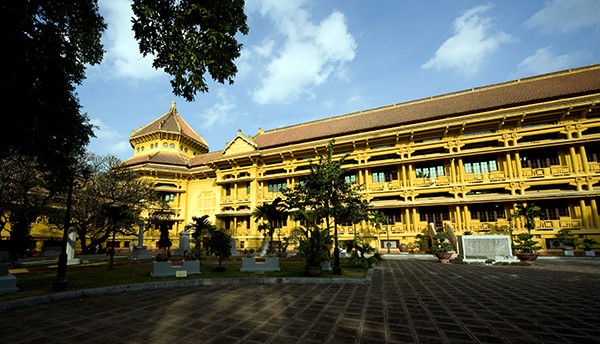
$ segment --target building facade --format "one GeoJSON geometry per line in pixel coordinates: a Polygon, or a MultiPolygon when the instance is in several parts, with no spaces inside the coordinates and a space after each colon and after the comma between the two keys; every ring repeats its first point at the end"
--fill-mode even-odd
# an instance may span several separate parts
{"type": "MultiPolygon", "coordinates": [[[[600,169],[600,65],[585,67],[396,104],[335,117],[246,135],[240,131],[222,150],[209,152],[207,142],[190,127],[177,112],[174,102],[167,113],[133,133],[130,140],[135,155],[124,163],[151,181],[174,210],[172,236],[174,240],[194,216],[209,215],[212,221],[232,234],[240,250],[259,247],[262,236],[251,216],[252,209],[279,196],[281,188],[292,187],[308,174],[310,162],[325,154],[327,143],[335,138],[335,152],[339,157],[349,154],[344,167],[348,169],[347,182],[366,185],[361,195],[374,209],[383,211],[389,223],[378,231],[365,223],[355,226],[339,224],[340,241],[353,238],[355,231],[381,249],[386,248],[388,239],[394,249],[402,243],[411,245],[418,234],[427,234],[429,222],[439,231],[449,223],[457,234],[516,234],[525,230],[523,220],[508,220],[518,204],[533,203],[541,207],[545,216],[536,219],[536,228],[532,233],[545,249],[553,248],[552,240],[560,229],[570,229],[577,238],[594,238],[600,242],[600,218],[598,212],[600,169]]],[[[287,219],[275,239],[283,237],[297,224],[287,219]]],[[[151,248],[159,233],[151,231],[146,237],[151,248]]]]}

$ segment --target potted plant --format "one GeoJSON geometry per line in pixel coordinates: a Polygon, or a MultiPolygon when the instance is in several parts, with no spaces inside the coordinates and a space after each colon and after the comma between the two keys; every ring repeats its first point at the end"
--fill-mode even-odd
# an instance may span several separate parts
{"type": "Polygon", "coordinates": [[[577,238],[573,237],[569,229],[562,229],[558,231],[558,232],[553,242],[556,246],[560,246],[563,250],[565,255],[569,256],[573,256],[573,250],[577,243],[577,238]]]}
{"type": "Polygon", "coordinates": [[[535,251],[541,248],[537,241],[533,240],[533,235],[528,233],[520,233],[517,237],[514,242],[513,248],[517,251],[516,255],[519,260],[523,262],[534,262],[538,256],[535,251]]]}
{"type": "Polygon", "coordinates": [[[399,250],[404,253],[408,252],[409,247],[408,246],[407,244],[403,243],[402,242],[399,246],[399,250]]]}
{"type": "Polygon", "coordinates": [[[586,257],[587,256],[595,256],[595,251],[591,247],[599,243],[595,240],[590,238],[586,238],[582,240],[582,243],[584,247],[586,257]]]}
{"type": "Polygon", "coordinates": [[[433,245],[432,250],[434,254],[438,259],[440,263],[448,263],[450,258],[452,257],[453,252],[454,248],[450,241],[449,235],[445,232],[439,232],[433,236],[433,241],[434,241],[433,245]]]}

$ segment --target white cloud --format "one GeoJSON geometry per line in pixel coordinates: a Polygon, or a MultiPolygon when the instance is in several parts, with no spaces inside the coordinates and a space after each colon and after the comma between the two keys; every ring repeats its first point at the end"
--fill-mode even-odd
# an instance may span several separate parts
{"type": "Polygon", "coordinates": [[[541,10],[537,12],[524,23],[527,28],[538,28],[546,33],[555,32],[567,33],[578,29],[582,27],[591,26],[596,26],[600,27],[600,1],[596,0],[552,0],[546,2],[541,10]]]}
{"type": "Polygon", "coordinates": [[[456,19],[453,24],[455,34],[444,42],[437,50],[434,57],[430,59],[427,63],[423,64],[421,68],[438,70],[451,69],[456,69],[461,73],[467,76],[471,76],[477,73],[485,59],[497,50],[501,44],[509,42],[512,40],[511,36],[501,31],[493,34],[489,33],[491,26],[489,17],[481,16],[492,7],[489,5],[485,6],[478,6],[467,11],[461,16],[456,19]]]}
{"type": "Polygon", "coordinates": [[[203,121],[201,127],[205,128],[209,128],[217,123],[224,124],[233,122],[236,116],[230,111],[235,108],[235,100],[229,97],[224,89],[217,89],[215,92],[219,100],[211,107],[203,113],[199,114],[203,121]]]}
{"type": "Polygon", "coordinates": [[[99,118],[94,118],[89,121],[95,127],[94,130],[95,138],[91,138],[90,143],[90,150],[104,155],[106,154],[110,154],[118,156],[126,156],[127,154],[131,154],[132,150],[128,140],[127,135],[121,133],[117,130],[107,125],[99,118]]]}
{"type": "Polygon", "coordinates": [[[149,55],[144,57],[140,54],[138,44],[134,37],[134,34],[131,28],[131,19],[133,15],[130,1],[100,0],[100,7],[102,10],[108,27],[105,36],[104,42],[107,52],[102,67],[110,71],[111,76],[141,80],[148,80],[165,74],[161,70],[157,70],[152,67],[152,63],[153,57],[149,55]]]}
{"type": "Polygon", "coordinates": [[[275,41],[269,39],[263,43],[262,48],[254,47],[255,57],[264,57],[263,63],[253,63],[260,68],[261,86],[253,92],[253,100],[259,104],[292,102],[302,94],[312,96],[311,88],[325,83],[332,74],[343,72],[343,65],[353,60],[355,55],[356,44],[353,37],[348,31],[346,18],[341,12],[335,11],[318,23],[313,22],[308,11],[303,8],[305,1],[282,1],[266,0],[261,2],[259,7],[255,5],[250,7],[259,12],[263,16],[267,16],[274,22],[277,33],[283,36],[283,42],[277,46],[275,41]],[[272,56],[275,51],[277,56],[272,56]]]}
{"type": "Polygon", "coordinates": [[[581,61],[585,58],[586,54],[579,52],[572,53],[570,54],[556,55],[552,52],[550,47],[546,47],[537,50],[534,54],[524,59],[518,66],[521,71],[527,72],[535,75],[567,69],[571,67],[579,65],[581,61]]]}

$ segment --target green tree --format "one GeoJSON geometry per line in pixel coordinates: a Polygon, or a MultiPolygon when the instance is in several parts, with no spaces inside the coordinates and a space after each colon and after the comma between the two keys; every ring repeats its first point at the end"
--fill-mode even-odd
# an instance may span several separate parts
{"type": "Polygon", "coordinates": [[[202,241],[206,234],[208,234],[215,230],[215,226],[208,221],[209,215],[204,215],[200,217],[192,217],[192,223],[188,224],[188,228],[192,230],[192,238],[195,245],[193,250],[199,260],[202,253],[202,241]]]}
{"type": "Polygon", "coordinates": [[[265,232],[269,239],[269,252],[273,253],[274,250],[273,245],[273,240],[274,232],[278,227],[288,216],[285,204],[281,198],[277,197],[270,203],[267,202],[257,206],[252,212],[252,216],[256,222],[266,218],[268,222],[266,225],[259,225],[259,229],[265,232]]]}
{"type": "MultiPolygon", "coordinates": [[[[36,157],[41,171],[48,172],[49,190],[66,189],[73,178],[72,166],[93,134],[92,127],[86,114],[82,113],[75,87],[83,82],[87,66],[101,63],[104,51],[100,36],[107,27],[99,11],[97,0],[66,1],[62,0],[24,0],[20,1],[1,1],[0,6],[0,20],[3,24],[2,41],[3,52],[0,56],[0,109],[17,109],[16,113],[3,117],[3,126],[8,129],[0,137],[0,159],[11,148],[23,156],[36,157]]],[[[155,53],[154,67],[161,68],[174,77],[171,82],[175,94],[193,101],[195,92],[208,90],[204,76],[207,72],[217,82],[232,82],[237,70],[233,62],[240,54],[241,45],[236,41],[236,33],[248,33],[243,0],[212,1],[134,0],[132,6],[134,13],[133,26],[142,54],[155,53]]]]}
{"type": "Polygon", "coordinates": [[[341,215],[347,213],[347,209],[358,205],[366,207],[366,203],[362,202],[359,194],[360,186],[354,186],[346,182],[345,177],[348,171],[342,167],[348,155],[334,160],[334,139],[328,143],[326,155],[320,156],[317,164],[310,163],[310,174],[298,185],[293,189],[283,191],[288,207],[292,209],[301,209],[310,213],[317,219],[325,220],[327,230],[331,228],[331,219],[335,220],[333,224],[334,252],[334,274],[342,274],[339,260],[339,250],[337,230],[337,224],[341,219],[341,215]]]}
{"type": "Polygon", "coordinates": [[[179,1],[133,0],[132,8],[134,13],[133,28],[141,53],[145,56],[152,53],[155,57],[153,63],[154,68],[162,68],[173,77],[170,81],[175,95],[181,96],[191,102],[197,92],[207,92],[208,88],[204,75],[207,71],[212,79],[221,83],[228,82],[232,84],[237,68],[233,61],[239,57],[242,46],[236,39],[237,33],[248,34],[248,29],[244,12],[244,0],[233,0],[203,1],[197,0],[179,1]]]}
{"type": "Polygon", "coordinates": [[[35,157],[24,156],[14,152],[0,159],[0,231],[5,230],[9,231],[11,252],[9,252],[13,258],[24,255],[27,249],[31,248],[33,243],[30,233],[30,226],[36,220],[48,203],[50,197],[47,187],[47,175],[40,170],[35,157]],[[10,229],[6,225],[10,223],[10,229]]]}
{"type": "Polygon", "coordinates": [[[543,218],[543,214],[540,207],[535,205],[532,202],[527,204],[521,204],[517,205],[517,208],[513,214],[508,218],[512,219],[522,217],[525,219],[525,227],[528,231],[528,233],[531,233],[531,230],[535,229],[535,217],[543,218]]]}
{"type": "MultiPolygon", "coordinates": [[[[104,237],[107,238],[112,234],[112,247],[114,248],[115,238],[117,233],[123,235],[131,235],[136,233],[136,227],[141,217],[141,212],[147,209],[152,209],[162,212],[166,212],[164,209],[169,207],[164,202],[160,200],[152,185],[147,181],[139,177],[136,173],[120,163],[118,159],[114,157],[109,157],[106,162],[110,167],[108,171],[99,176],[97,186],[93,189],[101,203],[101,215],[98,222],[99,227],[104,229],[104,237]]],[[[114,255],[114,249],[111,250],[111,268],[114,255]]]]}
{"type": "Polygon", "coordinates": [[[214,229],[210,231],[210,236],[208,244],[209,251],[217,257],[219,261],[219,269],[215,271],[223,271],[222,262],[228,259],[231,255],[231,238],[228,234],[221,230],[214,229]]]}

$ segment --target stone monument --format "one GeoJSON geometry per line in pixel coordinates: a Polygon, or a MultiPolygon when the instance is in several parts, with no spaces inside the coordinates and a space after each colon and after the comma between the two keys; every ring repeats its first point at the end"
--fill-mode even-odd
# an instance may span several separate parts
{"type": "Polygon", "coordinates": [[[263,257],[267,255],[267,252],[269,244],[267,240],[265,239],[263,239],[260,250],[259,255],[259,256],[263,257]]]}
{"type": "Polygon", "coordinates": [[[240,255],[236,248],[236,240],[235,238],[231,238],[230,240],[231,254],[232,257],[236,257],[240,256],[240,255]]]}
{"type": "Polygon", "coordinates": [[[136,246],[133,249],[128,258],[128,259],[132,260],[136,260],[151,259],[151,257],[143,243],[144,237],[144,221],[140,220],[138,224],[139,225],[138,242],[136,246]]]}
{"type": "Polygon", "coordinates": [[[186,251],[189,252],[190,250],[190,233],[187,228],[185,229],[179,233],[180,237],[179,244],[179,248],[178,248],[174,251],[173,255],[178,256],[183,256],[186,251]]]}
{"type": "Polygon", "coordinates": [[[74,258],[77,236],[77,231],[72,229],[69,233],[68,237],[66,250],[67,256],[67,265],[77,265],[81,264],[81,262],[79,258],[74,258]]]}
{"type": "Polygon", "coordinates": [[[458,260],[466,262],[514,262],[518,259],[512,255],[510,236],[506,235],[468,235],[468,236],[459,236],[459,255],[458,260]]]}
{"type": "Polygon", "coordinates": [[[19,291],[19,289],[16,285],[16,277],[9,273],[8,266],[9,257],[8,252],[0,251],[0,295],[4,294],[13,293],[19,291]]]}

